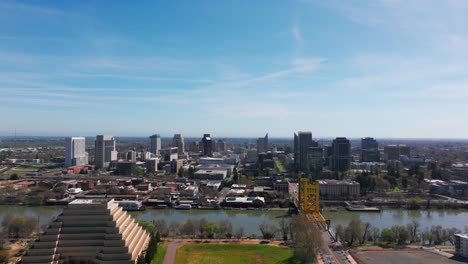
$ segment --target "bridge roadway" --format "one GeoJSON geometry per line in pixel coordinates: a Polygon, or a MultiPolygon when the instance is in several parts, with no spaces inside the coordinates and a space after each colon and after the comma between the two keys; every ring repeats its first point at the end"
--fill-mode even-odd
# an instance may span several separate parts
{"type": "MultiPolygon", "coordinates": [[[[306,217],[310,220],[311,224],[315,225],[321,233],[323,243],[321,248],[318,253],[317,260],[318,264],[354,264],[356,263],[352,257],[346,252],[343,249],[340,242],[335,242],[335,238],[331,231],[327,228],[326,224],[325,219],[319,212],[314,214],[307,214],[306,217]]],[[[294,199],[294,203],[298,209],[299,213],[301,213],[299,208],[297,205],[297,201],[298,200],[294,199]]]]}

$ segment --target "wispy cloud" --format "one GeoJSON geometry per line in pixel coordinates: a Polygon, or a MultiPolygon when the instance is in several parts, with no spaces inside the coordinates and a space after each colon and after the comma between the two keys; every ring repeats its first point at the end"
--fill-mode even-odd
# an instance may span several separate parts
{"type": "Polygon", "coordinates": [[[298,46],[302,46],[303,42],[303,39],[301,31],[298,24],[296,23],[294,23],[291,30],[296,44],[298,46]]]}
{"type": "Polygon", "coordinates": [[[26,4],[15,1],[10,1],[0,1],[0,10],[3,10],[3,13],[10,14],[21,14],[34,15],[46,17],[62,16],[66,14],[61,10],[56,8],[46,7],[41,7],[34,5],[26,4]]]}

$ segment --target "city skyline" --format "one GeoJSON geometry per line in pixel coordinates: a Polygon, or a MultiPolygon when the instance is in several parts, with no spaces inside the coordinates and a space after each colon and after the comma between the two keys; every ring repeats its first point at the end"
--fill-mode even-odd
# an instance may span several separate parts
{"type": "Polygon", "coordinates": [[[371,136],[378,138],[467,138],[468,123],[462,121],[467,116],[468,80],[465,75],[468,70],[468,40],[467,19],[468,1],[406,1],[390,0],[350,2],[346,1],[303,1],[288,2],[259,2],[239,1],[235,3],[211,1],[184,3],[142,2],[129,8],[128,4],[116,1],[111,5],[105,2],[88,3],[55,1],[40,2],[0,1],[0,112],[4,113],[0,127],[0,136],[12,136],[16,127],[18,135],[61,136],[109,134],[120,136],[150,136],[156,131],[168,137],[178,131],[185,135],[194,137],[208,133],[221,137],[258,137],[270,131],[272,137],[291,137],[295,131],[313,130],[317,138],[345,136],[350,139],[371,136]],[[215,124],[209,130],[205,124],[215,124]],[[148,119],[156,123],[149,126],[148,119]]]}

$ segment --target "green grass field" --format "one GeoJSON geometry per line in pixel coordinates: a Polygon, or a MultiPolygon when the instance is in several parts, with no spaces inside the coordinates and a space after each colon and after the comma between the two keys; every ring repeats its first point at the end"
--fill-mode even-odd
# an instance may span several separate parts
{"type": "Polygon", "coordinates": [[[267,245],[249,244],[185,244],[177,252],[175,263],[178,264],[200,264],[204,263],[217,264],[227,264],[250,263],[255,264],[259,263],[264,264],[284,264],[295,263],[292,259],[293,253],[291,249],[267,245]]]}
{"type": "Polygon", "coordinates": [[[156,254],[154,256],[152,263],[155,264],[162,264],[164,259],[164,257],[166,253],[167,244],[163,242],[160,242],[158,245],[156,254]]]}
{"type": "Polygon", "coordinates": [[[11,169],[3,173],[5,175],[7,175],[18,174],[19,176],[23,176],[27,173],[32,172],[37,172],[37,169],[21,168],[13,168],[15,169],[11,169]]]}

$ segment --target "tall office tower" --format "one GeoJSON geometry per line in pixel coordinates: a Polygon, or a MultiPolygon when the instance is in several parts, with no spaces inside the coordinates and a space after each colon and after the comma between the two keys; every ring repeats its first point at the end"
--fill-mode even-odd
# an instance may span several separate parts
{"type": "Polygon", "coordinates": [[[172,145],[172,147],[177,147],[178,149],[178,155],[183,155],[185,152],[185,146],[184,139],[181,134],[175,134],[173,138],[172,145]]]}
{"type": "Polygon", "coordinates": [[[299,143],[298,136],[295,132],[294,135],[293,151],[294,155],[294,166],[296,173],[299,169],[299,143]]]}
{"type": "Polygon", "coordinates": [[[155,134],[151,136],[150,137],[150,152],[156,155],[159,155],[159,151],[161,150],[161,139],[159,134],[155,134]]]}
{"type": "Polygon", "coordinates": [[[332,145],[333,150],[332,159],[332,169],[337,172],[342,172],[346,171],[350,169],[351,159],[351,148],[350,141],[344,137],[337,137],[337,138],[333,140],[332,145]]]}
{"type": "Polygon", "coordinates": [[[269,147],[268,142],[268,133],[264,136],[266,137],[261,137],[257,139],[257,151],[260,152],[264,152],[268,151],[269,147]]]}
{"type": "Polygon", "coordinates": [[[361,141],[361,162],[376,162],[380,161],[380,153],[378,149],[378,142],[373,138],[368,137],[366,138],[362,138],[361,141]]]}
{"type": "Polygon", "coordinates": [[[402,144],[398,145],[399,150],[399,154],[402,155],[404,155],[410,157],[410,147],[406,145],[402,144]]]}
{"type": "Polygon", "coordinates": [[[384,147],[384,154],[385,160],[398,160],[400,159],[400,155],[404,155],[410,157],[410,147],[406,145],[388,145],[384,147]]]}
{"type": "Polygon", "coordinates": [[[213,141],[210,135],[211,134],[204,134],[203,139],[202,137],[203,152],[203,156],[207,156],[212,157],[213,155],[213,141]]]}
{"type": "Polygon", "coordinates": [[[189,148],[190,152],[197,153],[200,151],[200,147],[199,143],[200,142],[194,141],[189,145],[189,148]]]}
{"type": "Polygon", "coordinates": [[[313,147],[314,147],[314,143],[312,139],[312,132],[304,132],[300,131],[298,134],[298,147],[299,165],[299,169],[304,172],[307,170],[307,152],[308,148],[313,147]]]}
{"type": "Polygon", "coordinates": [[[307,159],[306,160],[307,164],[305,165],[306,169],[304,172],[308,175],[314,180],[320,179],[322,178],[323,164],[323,149],[319,147],[311,147],[307,149],[306,155],[307,159]]]}
{"type": "Polygon", "coordinates": [[[220,152],[221,153],[225,152],[227,148],[226,147],[226,142],[223,140],[218,140],[216,143],[216,152],[220,152]]]}
{"type": "Polygon", "coordinates": [[[65,166],[69,167],[70,166],[78,166],[87,165],[88,163],[88,153],[86,153],[85,148],[85,138],[83,137],[68,137],[66,138],[65,139],[65,166]]]}
{"type": "Polygon", "coordinates": [[[117,156],[118,154],[115,148],[115,138],[114,136],[106,135],[98,135],[96,136],[95,145],[95,163],[97,168],[104,168],[108,166],[111,161],[113,161],[117,160],[117,156]]]}
{"type": "Polygon", "coordinates": [[[333,151],[333,147],[331,146],[324,146],[323,149],[323,155],[325,163],[325,166],[330,167],[331,167],[331,162],[333,151]]]}
{"type": "Polygon", "coordinates": [[[131,162],[136,162],[136,158],[137,154],[135,150],[130,150],[132,151],[128,151],[126,156],[126,160],[133,161],[131,162]]]}

